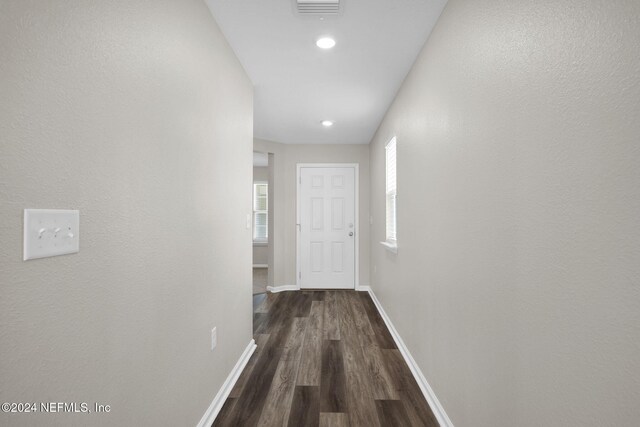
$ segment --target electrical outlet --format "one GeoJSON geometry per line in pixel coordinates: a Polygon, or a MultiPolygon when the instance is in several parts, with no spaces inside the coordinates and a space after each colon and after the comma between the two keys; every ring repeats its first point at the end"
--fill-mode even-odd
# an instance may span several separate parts
{"type": "Polygon", "coordinates": [[[217,344],[217,329],[215,326],[211,331],[211,349],[212,351],[216,348],[217,344]]]}

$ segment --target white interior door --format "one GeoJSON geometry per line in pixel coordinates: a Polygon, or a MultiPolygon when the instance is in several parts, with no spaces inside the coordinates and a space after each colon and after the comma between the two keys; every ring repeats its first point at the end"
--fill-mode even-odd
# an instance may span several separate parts
{"type": "Polygon", "coordinates": [[[355,241],[356,237],[355,210],[355,167],[305,167],[300,167],[300,178],[298,190],[299,212],[299,283],[302,288],[355,289],[355,241]]]}

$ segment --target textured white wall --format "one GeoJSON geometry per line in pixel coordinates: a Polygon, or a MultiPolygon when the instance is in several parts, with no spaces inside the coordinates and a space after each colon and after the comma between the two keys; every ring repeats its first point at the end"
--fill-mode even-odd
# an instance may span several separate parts
{"type": "Polygon", "coordinates": [[[253,245],[253,265],[268,265],[268,245],[253,245]]]}
{"type": "Polygon", "coordinates": [[[113,407],[108,415],[42,414],[0,414],[0,425],[157,426],[196,425],[251,338],[251,237],[244,218],[251,210],[252,126],[252,87],[202,0],[174,1],[116,0],[107,2],[22,0],[1,2],[0,11],[0,242],[0,402],[100,402],[113,407]],[[22,210],[26,208],[68,208],[80,210],[80,254],[22,262],[22,210]],[[210,352],[210,329],[218,326],[218,349],[210,352]]]}
{"type": "Polygon", "coordinates": [[[269,243],[274,245],[274,285],[279,286],[296,284],[296,164],[301,163],[359,163],[360,195],[359,211],[360,229],[360,285],[369,285],[369,229],[368,225],[369,209],[369,146],[360,144],[343,145],[339,144],[326,145],[306,144],[283,144],[255,139],[254,146],[256,151],[273,153],[274,181],[274,227],[273,240],[269,243]]]}
{"type": "Polygon", "coordinates": [[[373,288],[456,426],[637,426],[640,422],[640,197],[640,3],[636,0],[450,1],[371,144],[372,232],[371,256],[373,288]],[[396,257],[377,243],[384,238],[384,143],[397,134],[399,251],[396,257]]]}
{"type": "Polygon", "coordinates": [[[253,167],[253,181],[256,182],[268,182],[268,167],[253,167]]]}

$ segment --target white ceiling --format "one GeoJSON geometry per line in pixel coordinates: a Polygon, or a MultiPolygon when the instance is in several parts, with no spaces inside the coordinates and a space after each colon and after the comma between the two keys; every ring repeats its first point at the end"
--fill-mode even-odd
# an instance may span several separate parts
{"type": "Polygon", "coordinates": [[[441,12],[447,0],[341,0],[344,9],[341,16],[321,20],[317,17],[300,17],[294,13],[293,0],[206,0],[212,13],[255,86],[254,111],[254,137],[283,143],[356,144],[368,144],[441,12]],[[331,35],[338,43],[329,51],[315,47],[316,38],[331,35]],[[332,128],[325,128],[319,123],[325,119],[336,121],[332,128]]]}

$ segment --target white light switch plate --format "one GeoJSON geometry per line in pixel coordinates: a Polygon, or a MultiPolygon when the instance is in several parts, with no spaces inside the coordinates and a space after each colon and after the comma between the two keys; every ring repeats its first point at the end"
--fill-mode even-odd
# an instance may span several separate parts
{"type": "Polygon", "coordinates": [[[79,210],[71,210],[32,209],[24,209],[24,242],[23,259],[26,260],[49,257],[79,252],[79,210]]]}

